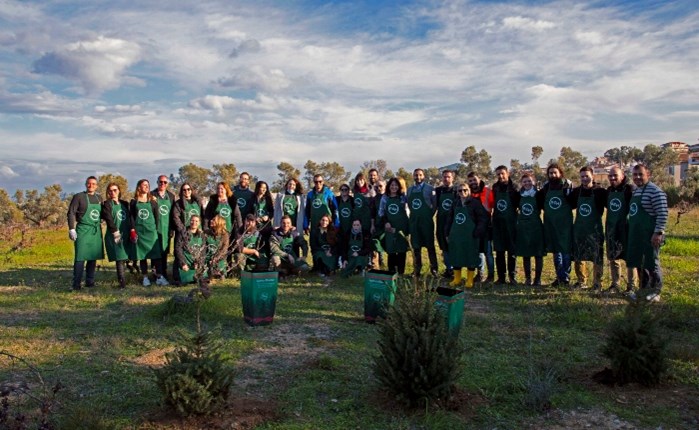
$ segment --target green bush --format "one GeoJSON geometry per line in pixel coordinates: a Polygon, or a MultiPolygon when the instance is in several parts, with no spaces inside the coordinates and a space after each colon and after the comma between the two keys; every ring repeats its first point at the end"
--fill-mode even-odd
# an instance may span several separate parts
{"type": "Polygon", "coordinates": [[[379,355],[374,358],[374,374],[383,388],[395,396],[397,400],[411,407],[422,406],[431,401],[447,398],[453,391],[456,381],[459,377],[459,364],[463,353],[458,342],[458,338],[449,334],[444,315],[435,308],[436,295],[425,285],[399,279],[395,303],[385,320],[379,323],[379,355]]]}
{"type": "Polygon", "coordinates": [[[630,302],[623,316],[614,320],[609,326],[605,345],[603,349],[603,354],[610,359],[612,371],[615,382],[622,384],[630,382],[637,382],[648,386],[658,384],[667,370],[667,340],[663,338],[658,328],[658,319],[651,312],[651,305],[639,300],[630,302]]]}

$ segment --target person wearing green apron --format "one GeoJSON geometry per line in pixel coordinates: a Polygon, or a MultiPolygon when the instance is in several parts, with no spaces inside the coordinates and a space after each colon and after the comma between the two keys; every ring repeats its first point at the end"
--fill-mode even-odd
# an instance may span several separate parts
{"type": "Polygon", "coordinates": [[[267,241],[263,234],[257,228],[258,218],[253,214],[248,214],[239,235],[239,243],[235,252],[236,266],[238,271],[248,271],[267,270],[269,265],[269,261],[268,257],[269,253],[267,241]]]}
{"type": "MultiPolygon", "coordinates": [[[[177,243],[179,237],[185,234],[189,228],[190,222],[192,216],[199,216],[202,225],[203,221],[203,208],[191,185],[185,181],[180,187],[179,194],[179,198],[175,203],[172,210],[172,220],[175,230],[175,243],[177,243]]],[[[175,253],[175,260],[173,264],[173,276],[175,285],[179,285],[181,280],[179,275],[181,263],[178,259],[177,253],[175,253]]]]}
{"type": "Polygon", "coordinates": [[[178,235],[175,244],[175,253],[179,266],[181,284],[187,284],[196,283],[200,277],[206,276],[206,268],[207,244],[206,235],[201,231],[200,226],[201,217],[197,215],[191,215],[189,227],[183,234],[178,235]]]}
{"type": "Polygon", "coordinates": [[[572,209],[567,199],[567,195],[572,191],[572,183],[564,177],[563,171],[558,164],[552,163],[547,168],[547,176],[548,180],[537,194],[537,202],[539,207],[543,207],[544,215],[544,230],[547,252],[551,252],[553,256],[556,278],[550,286],[569,286],[570,280],[573,225],[572,209]]]}
{"type": "Polygon", "coordinates": [[[292,228],[292,220],[290,216],[284,215],[280,221],[280,227],[274,230],[270,238],[270,265],[272,270],[280,271],[280,275],[293,275],[309,271],[311,269],[306,262],[308,251],[308,244],[298,230],[292,228]]]}
{"type": "Polygon", "coordinates": [[[424,182],[425,177],[424,170],[418,168],[413,171],[414,184],[407,191],[407,197],[410,210],[409,218],[410,238],[413,254],[414,276],[418,277],[421,275],[422,263],[422,247],[427,249],[430,265],[430,271],[433,276],[437,276],[438,263],[435,249],[434,226],[434,216],[436,209],[436,203],[433,186],[424,182]]]}
{"type": "Polygon", "coordinates": [[[526,173],[522,175],[520,182],[521,185],[516,229],[517,235],[516,247],[515,251],[517,256],[521,256],[522,258],[525,275],[525,285],[530,286],[541,286],[541,278],[543,267],[543,257],[545,253],[543,225],[541,218],[541,208],[537,202],[536,195],[535,178],[531,175],[526,173]],[[533,256],[535,264],[534,273],[534,278],[532,282],[532,269],[531,260],[533,256]]]}
{"type": "Polygon", "coordinates": [[[382,180],[377,180],[376,184],[373,187],[375,195],[372,199],[372,215],[374,222],[375,229],[372,235],[372,245],[373,249],[372,256],[372,267],[379,270],[384,264],[384,259],[383,254],[386,252],[384,247],[385,243],[383,239],[385,236],[384,227],[379,218],[378,211],[382,197],[386,191],[386,182],[382,180]]]}
{"type": "Polygon", "coordinates": [[[215,215],[209,222],[210,228],[205,231],[206,242],[207,250],[206,254],[207,274],[209,278],[225,278],[227,271],[227,259],[229,246],[230,234],[226,229],[226,223],[223,217],[219,215],[215,215]]]}
{"type": "Polygon", "coordinates": [[[263,233],[266,238],[268,238],[273,228],[272,225],[274,217],[274,208],[273,199],[266,182],[262,181],[258,181],[255,186],[255,190],[253,200],[253,214],[255,215],[257,224],[257,230],[263,233]]]}
{"type": "Polygon", "coordinates": [[[233,189],[233,194],[241,216],[241,220],[249,214],[254,213],[253,201],[254,197],[254,193],[250,188],[250,174],[247,172],[242,172],[239,176],[239,182],[233,189]]]}
{"type": "Polygon", "coordinates": [[[369,262],[369,257],[371,253],[371,245],[370,236],[366,234],[359,219],[353,221],[350,233],[346,240],[342,245],[342,252],[343,269],[341,275],[343,277],[348,277],[366,268],[369,262]]]}
{"type": "Polygon", "coordinates": [[[128,239],[131,228],[128,202],[120,199],[121,192],[118,184],[112,182],[107,185],[107,193],[108,199],[103,202],[101,210],[101,218],[105,221],[107,228],[104,237],[105,247],[107,252],[108,260],[116,263],[116,271],[119,288],[125,288],[126,285],[125,274],[126,263],[129,259],[129,250],[131,243],[128,239]]]}
{"type": "Polygon", "coordinates": [[[450,278],[454,277],[452,265],[450,262],[447,237],[447,232],[445,227],[447,218],[451,215],[452,206],[457,197],[454,187],[454,181],[455,171],[447,169],[442,172],[442,183],[439,187],[435,188],[435,199],[437,203],[436,228],[436,233],[437,241],[441,251],[445,267],[445,272],[441,275],[446,278],[450,278]]]}
{"type": "MultiPolygon", "coordinates": [[[[211,220],[218,215],[225,221],[225,227],[227,232],[229,232],[228,252],[226,260],[228,264],[228,268],[232,270],[233,264],[232,256],[234,251],[238,246],[238,235],[243,223],[240,210],[235,197],[229,186],[226,182],[218,182],[215,194],[211,196],[205,210],[205,219],[211,220]]],[[[243,176],[241,173],[241,181],[243,176]]]]}
{"type": "Polygon", "coordinates": [[[150,187],[149,183],[145,178],[138,181],[135,194],[135,198],[131,200],[129,210],[131,218],[132,229],[130,233],[130,238],[133,244],[131,248],[132,252],[130,260],[140,260],[140,269],[143,276],[143,286],[150,286],[151,284],[148,274],[148,268],[147,259],[156,259],[160,257],[162,253],[162,241],[159,235],[158,229],[160,216],[157,199],[150,192],[150,187]]]}
{"type": "Polygon", "coordinates": [[[331,224],[330,215],[322,215],[315,230],[315,234],[311,236],[311,251],[313,256],[314,270],[319,271],[321,276],[327,276],[332,274],[337,267],[338,261],[338,251],[339,235],[335,227],[331,224]]]}
{"type": "Polygon", "coordinates": [[[581,185],[573,190],[568,197],[569,204],[576,209],[573,233],[573,257],[577,280],[575,288],[587,288],[587,272],[586,261],[593,261],[593,290],[600,290],[603,273],[604,249],[604,234],[602,224],[602,218],[607,200],[607,191],[603,188],[593,186],[593,169],[589,166],[585,166],[579,170],[581,185]]]}
{"type": "Polygon", "coordinates": [[[379,205],[378,213],[379,223],[384,228],[384,238],[385,250],[388,255],[387,262],[389,271],[394,271],[401,275],[405,273],[406,255],[409,249],[409,230],[408,203],[405,193],[405,188],[398,179],[394,177],[389,180],[386,186],[386,194],[383,195],[379,205]]]}
{"type": "Polygon", "coordinates": [[[355,176],[353,188],[353,204],[352,220],[359,220],[366,237],[370,237],[375,230],[374,221],[372,217],[372,198],[374,195],[374,190],[368,186],[367,182],[363,173],[361,171],[355,176]]]}
{"type": "Polygon", "coordinates": [[[97,178],[91,175],[85,182],[86,191],[75,194],[70,202],[67,215],[69,230],[69,239],[73,241],[75,249],[73,271],[72,289],[77,290],[81,289],[82,276],[87,266],[85,287],[94,287],[95,281],[96,260],[104,258],[104,254],[100,219],[101,207],[101,197],[96,193],[97,187],[97,178]]]}
{"type": "Polygon", "coordinates": [[[345,238],[349,236],[352,226],[354,205],[354,201],[350,193],[350,187],[346,184],[342,184],[340,187],[340,195],[337,199],[339,224],[339,232],[342,237],[345,238]]]}
{"type": "Polygon", "coordinates": [[[627,267],[638,268],[640,280],[640,289],[644,294],[644,298],[648,301],[659,301],[663,283],[659,257],[659,250],[665,239],[665,230],[668,218],[667,196],[659,187],[650,181],[651,173],[647,167],[639,164],[633,167],[633,180],[637,188],[634,192],[630,203],[628,224],[629,228],[628,244],[626,256],[627,267]]]}
{"type": "Polygon", "coordinates": [[[151,261],[151,267],[155,269],[157,277],[156,284],[160,286],[170,285],[167,279],[167,262],[170,251],[170,240],[174,235],[175,225],[172,219],[172,208],[176,200],[175,196],[168,188],[169,181],[167,176],[159,175],[157,182],[157,189],[150,193],[157,199],[159,217],[158,232],[161,243],[161,256],[151,261]]]}
{"type": "Polygon", "coordinates": [[[509,172],[506,166],[501,165],[497,167],[495,171],[498,179],[492,188],[494,195],[494,206],[492,216],[493,238],[493,247],[495,251],[495,264],[497,275],[496,284],[504,284],[508,282],[512,285],[516,285],[516,258],[515,254],[516,232],[516,210],[519,204],[519,194],[509,176],[509,172]]]}
{"type": "MultiPolygon", "coordinates": [[[[305,233],[309,235],[309,240],[312,247],[315,241],[314,236],[317,230],[318,224],[322,216],[327,215],[330,217],[332,225],[337,229],[340,227],[340,223],[338,209],[338,204],[334,194],[324,183],[322,175],[316,174],[313,178],[313,187],[308,193],[306,198],[304,222],[303,228],[305,233]]],[[[314,265],[313,271],[317,270],[314,265]]]]}
{"type": "MultiPolygon", "coordinates": [[[[606,251],[610,269],[611,283],[606,292],[619,292],[621,284],[621,263],[625,258],[628,241],[628,211],[633,192],[636,188],[634,184],[630,182],[622,170],[618,167],[612,167],[607,175],[610,185],[607,189],[608,195],[606,206],[605,237],[606,251]]],[[[626,293],[632,292],[635,284],[636,269],[627,267],[627,278],[626,293]]]]}
{"type": "Polygon", "coordinates": [[[467,275],[465,284],[466,288],[472,288],[474,284],[475,272],[480,263],[479,246],[482,239],[487,233],[489,214],[478,199],[471,197],[468,184],[462,183],[455,187],[458,195],[445,222],[445,228],[448,233],[447,238],[449,246],[450,260],[454,268],[454,278],[449,285],[453,288],[460,287],[462,280],[462,268],[467,267],[467,275]]]}
{"type": "Polygon", "coordinates": [[[303,223],[303,219],[305,211],[305,199],[303,195],[303,188],[300,182],[296,178],[291,178],[286,181],[283,191],[276,194],[274,204],[274,226],[281,226],[281,218],[285,215],[289,216],[292,222],[292,226],[297,229],[301,230],[303,223]]]}

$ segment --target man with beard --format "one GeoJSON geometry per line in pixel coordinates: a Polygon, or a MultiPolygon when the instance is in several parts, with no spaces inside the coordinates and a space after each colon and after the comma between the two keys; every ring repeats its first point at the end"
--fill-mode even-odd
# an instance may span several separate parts
{"type": "Polygon", "coordinates": [[[447,169],[442,172],[442,184],[435,189],[435,199],[437,203],[437,214],[436,231],[437,241],[442,252],[444,264],[446,268],[443,277],[450,279],[453,277],[453,272],[452,265],[449,259],[449,253],[447,241],[446,221],[452,210],[452,206],[456,198],[454,187],[454,180],[455,172],[447,169]]]}
{"type": "Polygon", "coordinates": [[[248,214],[254,213],[254,203],[253,199],[254,193],[250,188],[250,176],[248,172],[242,172],[239,176],[239,182],[233,189],[233,196],[236,200],[237,205],[240,211],[242,219],[244,220],[248,214]]]}
{"type": "MultiPolygon", "coordinates": [[[[69,238],[75,243],[75,251],[72,286],[72,290],[80,290],[83,273],[87,265],[86,280],[86,287],[94,287],[95,281],[96,260],[104,258],[103,244],[100,219],[102,198],[96,193],[97,187],[97,178],[91,175],[85,182],[86,191],[74,195],[70,203],[67,215],[69,230],[69,238]]],[[[115,235],[115,239],[121,240],[120,236],[115,235]]]]}
{"type": "Polygon", "coordinates": [[[423,169],[418,168],[413,171],[414,184],[407,191],[408,204],[410,210],[409,223],[410,240],[413,252],[414,276],[419,277],[422,267],[422,257],[421,252],[423,247],[427,248],[430,265],[430,271],[433,276],[437,276],[438,264],[434,242],[434,221],[433,219],[436,208],[436,203],[434,189],[432,186],[424,182],[425,176],[423,169]]]}
{"type": "MultiPolygon", "coordinates": [[[[620,167],[613,167],[608,174],[608,178],[610,185],[607,189],[608,195],[606,206],[607,212],[605,225],[606,251],[610,267],[611,283],[607,291],[614,292],[619,290],[621,278],[620,274],[621,262],[625,258],[628,241],[628,212],[632,195],[636,187],[628,179],[620,167]]],[[[627,292],[632,292],[634,287],[636,270],[627,266],[627,292]]]]}
{"type": "Polygon", "coordinates": [[[281,219],[279,228],[275,229],[270,237],[270,254],[271,252],[270,269],[279,271],[282,274],[288,275],[299,274],[310,270],[306,260],[308,253],[308,244],[297,229],[292,229],[292,220],[288,215],[284,215],[281,219]]]}
{"type": "Polygon", "coordinates": [[[493,232],[493,245],[496,255],[495,263],[498,276],[496,283],[501,284],[508,282],[512,285],[516,285],[516,260],[515,251],[517,208],[519,204],[519,193],[509,177],[509,172],[506,166],[500,165],[496,169],[497,182],[492,186],[495,202],[492,218],[493,232]]]}

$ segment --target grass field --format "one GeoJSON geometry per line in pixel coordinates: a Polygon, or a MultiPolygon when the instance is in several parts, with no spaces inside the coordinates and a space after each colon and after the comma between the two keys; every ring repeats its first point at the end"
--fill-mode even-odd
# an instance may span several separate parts
{"type": "MultiPolygon", "coordinates": [[[[227,352],[239,369],[231,402],[223,415],[195,420],[179,420],[162,408],[150,369],[163,363],[163,354],[175,345],[178,331],[194,329],[193,314],[168,315],[164,303],[174,294],[185,294],[187,288],[142,287],[134,277],[126,290],[117,290],[113,265],[103,262],[95,289],[69,292],[73,249],[64,230],[35,232],[31,246],[0,261],[0,349],[25,359],[38,367],[47,381],[64,383],[58,417],[77,411],[91,417],[100,417],[114,428],[162,429],[166,428],[365,429],[544,428],[699,428],[699,232],[699,214],[696,210],[668,228],[668,238],[661,255],[666,280],[661,302],[652,307],[662,318],[662,332],[670,341],[671,365],[668,379],[656,388],[636,386],[611,387],[593,382],[592,375],[608,366],[600,352],[607,322],[622,313],[626,302],[619,296],[601,296],[589,291],[483,285],[468,291],[460,345],[465,350],[459,394],[448,406],[405,412],[379,391],[372,374],[372,358],[376,353],[377,327],[363,322],[363,279],[357,276],[349,279],[310,277],[281,281],[274,325],[252,328],[243,323],[238,280],[226,280],[213,286],[213,297],[202,306],[202,319],[207,326],[221,325],[227,352]],[[529,406],[534,388],[551,394],[551,406],[543,413],[529,406]]],[[[31,380],[27,370],[0,356],[0,381],[31,380]]],[[[544,281],[552,281],[551,262],[547,257],[544,281]]]]}

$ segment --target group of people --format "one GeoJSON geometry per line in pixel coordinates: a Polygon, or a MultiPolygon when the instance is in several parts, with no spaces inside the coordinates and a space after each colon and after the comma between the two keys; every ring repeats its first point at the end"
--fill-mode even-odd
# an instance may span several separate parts
{"type": "Polygon", "coordinates": [[[387,269],[404,274],[407,253],[412,250],[414,276],[422,275],[422,248],[426,248],[431,275],[438,276],[438,259],[434,239],[441,250],[445,273],[452,287],[461,287],[465,275],[465,287],[472,287],[476,281],[516,284],[516,256],[522,257],[526,285],[540,286],[544,255],[552,252],[556,276],[553,286],[569,286],[572,262],[577,276],[576,287],[587,287],[587,262],[593,262],[592,287],[601,288],[605,253],[611,269],[611,289],[621,290],[621,260],[627,261],[626,291],[633,291],[637,271],[648,300],[657,300],[663,284],[658,255],[668,217],[666,195],[650,179],[650,171],[643,165],[633,166],[633,184],[618,167],[608,172],[610,186],[606,189],[594,185],[592,168],[585,166],[579,172],[580,186],[574,187],[560,166],[551,163],[546,170],[547,181],[539,188],[533,175],[524,173],[516,186],[504,165],[496,168],[497,181],[489,188],[474,171],[457,184],[454,170],[442,171],[442,184],[436,187],[426,183],[423,169],[413,170],[414,184],[407,188],[404,179],[395,177],[383,182],[376,169],[357,174],[352,184],[341,184],[338,196],[325,184],[322,175],[314,175],[312,188],[304,195],[302,183],[296,178],[288,179],[283,190],[273,197],[266,182],[259,180],[251,190],[249,173],[243,171],[235,188],[222,181],[204,206],[188,183],[181,184],[178,197],[170,190],[168,177],[161,175],[153,192],[147,179],[139,180],[131,203],[120,199],[120,186],[111,182],[107,187],[107,199],[103,201],[98,194],[96,177],[87,178],[85,192],[74,195],[68,210],[69,238],[75,242],[73,289],[79,289],[87,265],[86,286],[94,286],[95,261],[104,257],[104,247],[110,262],[115,260],[119,285],[124,288],[126,262],[139,261],[144,286],[150,285],[148,259],[157,285],[168,285],[167,264],[172,236],[175,244],[172,280],[176,284],[192,282],[199,277],[224,276],[234,270],[278,270],[285,274],[297,274],[312,270],[324,276],[338,272],[346,277],[367,268],[381,268],[385,253],[387,269]],[[313,268],[306,264],[310,243],[313,268]],[[101,220],[107,225],[103,245],[101,220]]]}

